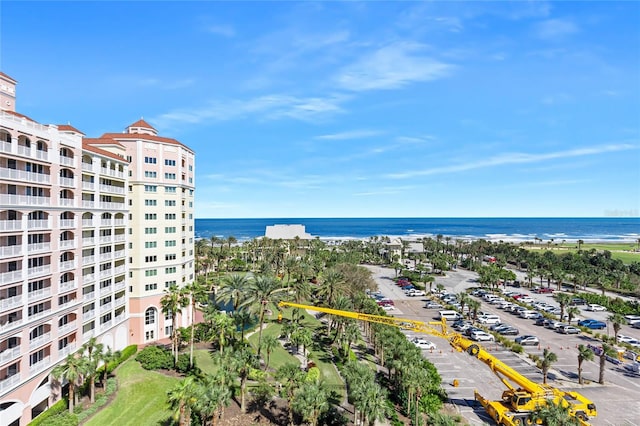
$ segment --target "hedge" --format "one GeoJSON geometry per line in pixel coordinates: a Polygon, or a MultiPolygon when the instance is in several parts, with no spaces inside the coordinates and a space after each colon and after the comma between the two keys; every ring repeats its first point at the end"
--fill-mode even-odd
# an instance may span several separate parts
{"type": "Polygon", "coordinates": [[[68,409],[67,404],[67,398],[62,398],[46,410],[39,415],[29,423],[29,426],[36,426],[40,425],[45,421],[53,416],[57,415],[63,412],[68,409]]]}

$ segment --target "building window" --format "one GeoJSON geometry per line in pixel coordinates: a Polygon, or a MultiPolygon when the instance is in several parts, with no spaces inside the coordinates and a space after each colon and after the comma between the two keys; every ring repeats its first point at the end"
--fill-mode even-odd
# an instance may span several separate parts
{"type": "Polygon", "coordinates": [[[165,186],[165,193],[176,193],[176,187],[167,186],[166,188],[165,186]]]}
{"type": "Polygon", "coordinates": [[[156,234],[157,232],[157,228],[153,227],[151,228],[145,228],[145,234],[156,234]]]}
{"type": "Polygon", "coordinates": [[[165,247],[175,247],[176,245],[176,240],[169,240],[165,241],[165,247]]]}
{"type": "Polygon", "coordinates": [[[176,161],[174,160],[165,159],[165,165],[168,166],[174,166],[176,165],[176,161]]]}
{"type": "Polygon", "coordinates": [[[157,214],[155,213],[145,213],[145,220],[156,220],[157,218],[157,214]]]}
{"type": "Polygon", "coordinates": [[[145,157],[145,163],[148,164],[157,164],[157,159],[154,157],[145,157]]]}
{"type": "Polygon", "coordinates": [[[176,260],[176,254],[169,254],[165,255],[165,260],[167,261],[176,260]]]}
{"type": "Polygon", "coordinates": [[[169,207],[176,206],[176,201],[174,200],[165,200],[165,206],[169,207]]]}
{"type": "Polygon", "coordinates": [[[148,308],[145,312],[145,325],[151,325],[156,323],[156,309],[154,308],[148,308]]]}
{"type": "Polygon", "coordinates": [[[165,288],[170,288],[171,286],[175,286],[177,285],[175,280],[170,280],[172,281],[166,281],[165,284],[165,288]]]}
{"type": "Polygon", "coordinates": [[[145,332],[145,340],[153,340],[154,338],[154,331],[152,330],[145,332]]]}
{"type": "Polygon", "coordinates": [[[154,256],[145,256],[145,263],[157,262],[157,256],[153,255],[154,256]]]}
{"type": "Polygon", "coordinates": [[[144,188],[145,188],[145,192],[157,192],[157,186],[153,185],[145,185],[144,188]]]}
{"type": "Polygon", "coordinates": [[[175,180],[176,178],[176,174],[174,173],[165,173],[165,179],[171,180],[175,180]]]}
{"type": "Polygon", "coordinates": [[[155,241],[151,241],[153,242],[145,242],[145,248],[156,248],[157,246],[157,242],[155,241]]]}
{"type": "Polygon", "coordinates": [[[175,220],[176,218],[176,214],[174,213],[165,213],[165,219],[168,220],[175,220]]]}
{"type": "Polygon", "coordinates": [[[145,171],[145,177],[148,178],[156,178],[157,176],[157,172],[153,171],[145,171]]]}
{"type": "Polygon", "coordinates": [[[165,233],[175,233],[176,231],[176,227],[165,227],[165,233]]]}
{"type": "Polygon", "coordinates": [[[145,275],[146,277],[155,276],[157,275],[157,270],[155,269],[151,269],[153,270],[147,270],[145,271],[145,275]]]}
{"type": "Polygon", "coordinates": [[[175,273],[176,271],[176,267],[167,267],[169,268],[165,268],[165,273],[168,274],[175,273]]]}
{"type": "Polygon", "coordinates": [[[145,206],[156,206],[157,204],[157,200],[153,199],[145,199],[145,206]]]}
{"type": "Polygon", "coordinates": [[[154,283],[150,284],[145,284],[145,291],[152,291],[157,290],[157,283],[154,283]]]}

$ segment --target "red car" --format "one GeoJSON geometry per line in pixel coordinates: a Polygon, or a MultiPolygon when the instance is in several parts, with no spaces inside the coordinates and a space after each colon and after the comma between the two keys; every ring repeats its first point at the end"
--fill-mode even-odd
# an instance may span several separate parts
{"type": "Polygon", "coordinates": [[[537,288],[537,293],[541,294],[546,293],[552,293],[555,291],[552,288],[548,287],[543,287],[538,289],[537,288]]]}

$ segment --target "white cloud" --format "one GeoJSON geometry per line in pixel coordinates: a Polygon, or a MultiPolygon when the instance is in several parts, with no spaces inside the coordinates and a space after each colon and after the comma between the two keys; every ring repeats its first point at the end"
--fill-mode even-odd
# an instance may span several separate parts
{"type": "Polygon", "coordinates": [[[303,98],[286,95],[272,94],[246,100],[238,100],[226,102],[218,101],[213,101],[209,105],[197,108],[172,111],[161,115],[153,120],[160,127],[167,127],[173,124],[196,124],[211,120],[224,121],[254,115],[262,119],[273,120],[285,118],[291,118],[303,121],[309,121],[322,118],[326,116],[343,112],[341,104],[347,100],[346,96],[338,95],[324,98],[318,97],[303,98]]]}
{"type": "Polygon", "coordinates": [[[339,133],[322,135],[315,137],[315,139],[326,140],[338,140],[359,139],[377,136],[384,133],[380,131],[366,130],[355,130],[353,131],[348,131],[339,133]]]}
{"type": "Polygon", "coordinates": [[[539,38],[550,40],[564,37],[575,33],[579,31],[578,26],[570,20],[558,19],[551,19],[538,23],[535,27],[534,31],[539,38]]]}
{"type": "Polygon", "coordinates": [[[557,159],[577,157],[602,154],[609,152],[632,150],[638,149],[638,143],[634,144],[614,144],[583,148],[539,154],[521,153],[506,153],[483,160],[465,163],[455,164],[427,169],[412,171],[401,173],[388,174],[387,177],[395,179],[405,179],[420,176],[447,174],[477,169],[501,166],[512,164],[519,164],[534,163],[557,159]]]}
{"type": "Polygon", "coordinates": [[[381,48],[370,54],[363,57],[357,62],[346,67],[335,77],[337,84],[342,88],[347,90],[356,91],[396,89],[415,82],[429,81],[445,77],[452,71],[453,66],[429,57],[419,55],[420,51],[425,50],[425,46],[420,44],[404,42],[394,44],[381,48]]]}
{"type": "Polygon", "coordinates": [[[229,38],[234,37],[236,33],[234,28],[232,26],[226,25],[212,25],[207,28],[208,32],[225,37],[229,38]]]}

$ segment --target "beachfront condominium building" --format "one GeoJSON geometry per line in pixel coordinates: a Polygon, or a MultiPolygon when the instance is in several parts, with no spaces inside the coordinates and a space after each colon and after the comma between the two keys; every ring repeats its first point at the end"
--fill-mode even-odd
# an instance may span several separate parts
{"type": "MultiPolygon", "coordinates": [[[[104,149],[117,149],[123,147],[129,164],[127,188],[128,194],[128,283],[130,339],[134,342],[143,344],[170,339],[172,332],[172,317],[162,312],[160,301],[166,291],[173,287],[181,288],[194,281],[194,224],[195,156],[191,149],[174,139],[158,136],[156,129],[142,119],[127,127],[123,133],[109,133],[89,142],[100,146],[104,149]]],[[[176,318],[178,326],[187,326],[191,321],[189,310],[185,309],[176,318]]]]}
{"type": "MultiPolygon", "coordinates": [[[[151,126],[140,122],[128,128],[126,134],[107,134],[92,140],[70,125],[43,125],[16,111],[16,81],[0,71],[0,426],[25,425],[60,396],[49,374],[54,367],[92,338],[113,350],[120,350],[130,344],[142,344],[165,339],[172,323],[161,313],[160,302],[166,283],[185,285],[193,279],[193,152],[175,140],[158,137],[151,126]]],[[[181,317],[184,326],[189,319],[186,310],[181,317]]]]}

